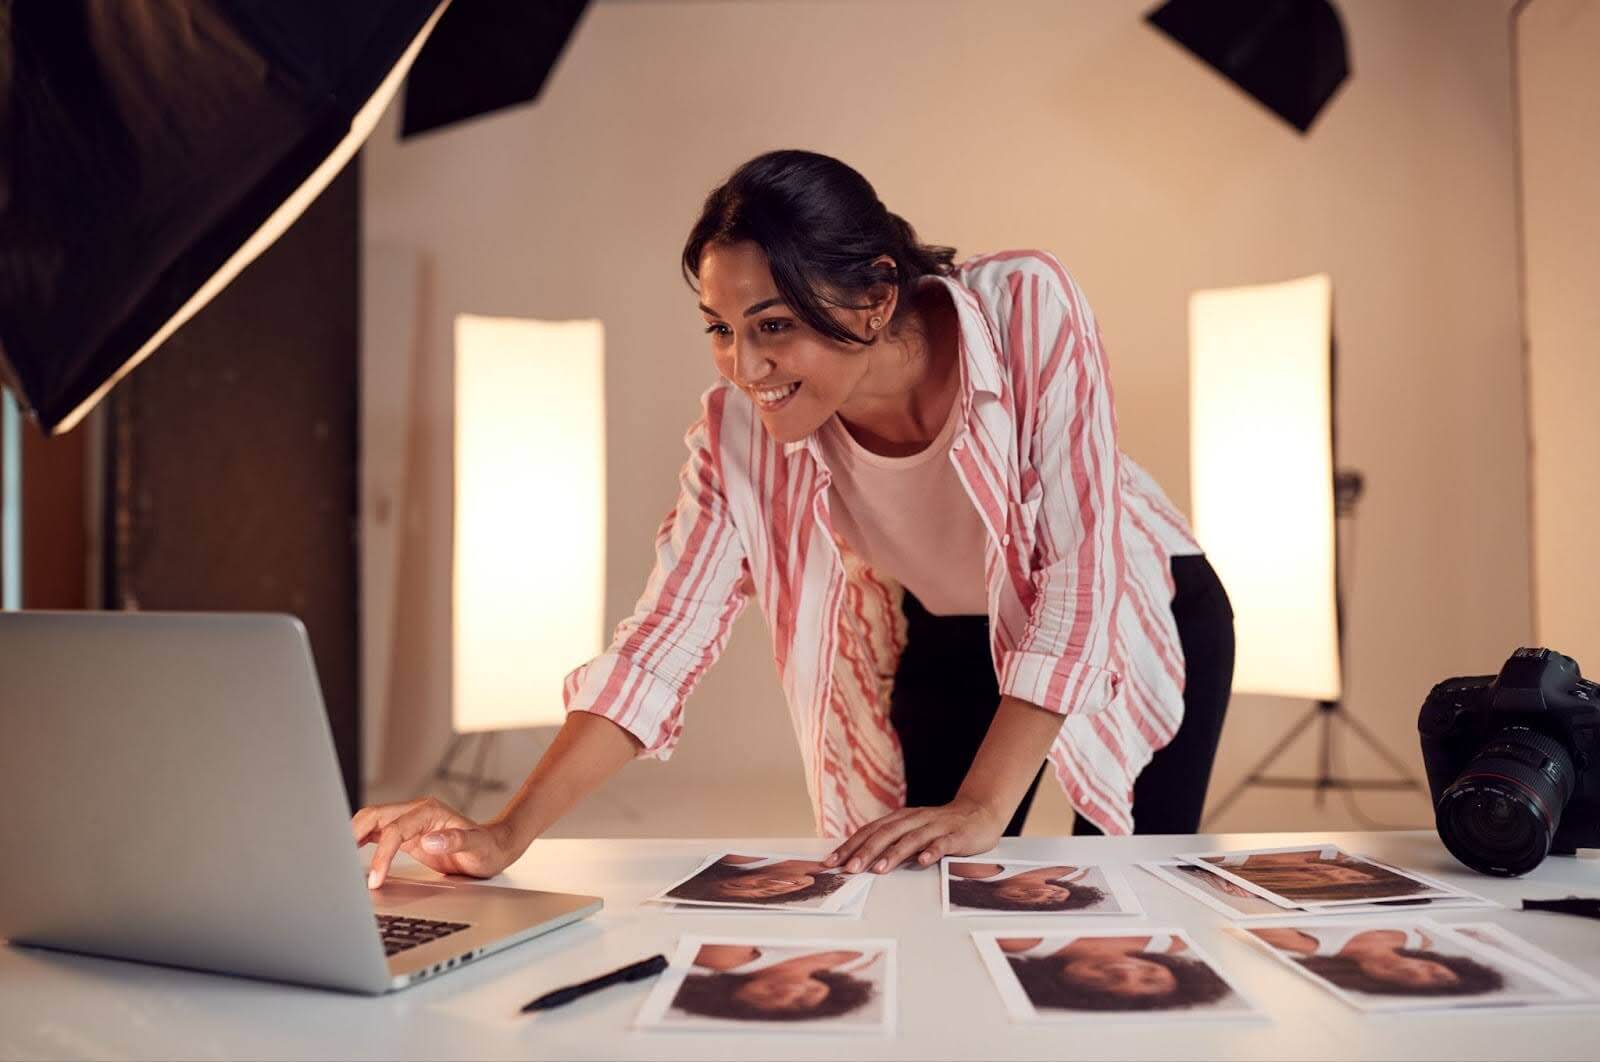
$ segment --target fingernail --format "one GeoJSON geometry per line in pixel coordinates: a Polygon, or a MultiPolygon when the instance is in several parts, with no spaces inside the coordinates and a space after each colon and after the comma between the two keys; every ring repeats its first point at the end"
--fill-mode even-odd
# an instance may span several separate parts
{"type": "Polygon", "coordinates": [[[824,860],[824,865],[832,865],[837,859],[837,853],[830,853],[824,860]]]}
{"type": "Polygon", "coordinates": [[[924,852],[919,857],[919,862],[926,864],[930,861],[931,857],[930,853],[924,852]]]}
{"type": "Polygon", "coordinates": [[[852,859],[845,869],[850,873],[855,873],[859,871],[860,867],[860,861],[852,859]]]}
{"type": "Polygon", "coordinates": [[[380,880],[378,870],[370,870],[368,877],[368,884],[369,888],[377,888],[380,880]]]}
{"type": "Polygon", "coordinates": [[[886,869],[887,863],[887,859],[880,859],[874,866],[875,871],[881,872],[886,869]]]}
{"type": "Polygon", "coordinates": [[[422,841],[422,846],[425,850],[435,852],[443,851],[446,845],[444,837],[438,834],[429,834],[424,837],[422,841]]]}

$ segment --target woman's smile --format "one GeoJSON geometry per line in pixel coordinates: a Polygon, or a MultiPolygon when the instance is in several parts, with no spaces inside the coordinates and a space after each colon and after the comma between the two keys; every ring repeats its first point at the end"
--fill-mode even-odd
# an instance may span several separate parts
{"type": "Polygon", "coordinates": [[[801,385],[798,381],[776,387],[764,388],[750,387],[749,391],[755,399],[760,409],[765,412],[773,412],[784,407],[798,391],[801,385]]]}

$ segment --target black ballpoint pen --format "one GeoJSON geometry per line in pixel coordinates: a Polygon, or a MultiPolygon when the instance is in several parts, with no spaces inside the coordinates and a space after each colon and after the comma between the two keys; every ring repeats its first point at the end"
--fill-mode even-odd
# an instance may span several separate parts
{"type": "Polygon", "coordinates": [[[662,953],[587,981],[554,990],[538,997],[523,1006],[520,1012],[525,1013],[556,1007],[614,984],[634,981],[656,975],[668,967],[668,960],[662,953]]]}

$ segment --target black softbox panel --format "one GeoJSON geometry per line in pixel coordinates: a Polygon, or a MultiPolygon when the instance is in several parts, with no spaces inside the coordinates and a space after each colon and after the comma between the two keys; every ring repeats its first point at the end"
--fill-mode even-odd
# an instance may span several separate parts
{"type": "Polygon", "coordinates": [[[351,121],[432,14],[438,0],[367,0],[353,5],[309,0],[121,2],[117,0],[40,0],[16,4],[3,46],[8,62],[0,89],[0,125],[5,137],[0,182],[0,369],[48,432],[74,413],[209,279],[349,133],[351,121]]]}
{"type": "Polygon", "coordinates": [[[1342,21],[1330,0],[1169,0],[1147,15],[1148,21],[1211,66],[1304,135],[1318,114],[1350,72],[1342,21]]]}
{"type": "Polygon", "coordinates": [[[360,142],[351,125],[381,90],[394,91],[403,63],[413,58],[427,68],[429,87],[409,94],[406,110],[431,127],[536,94],[585,5],[568,0],[359,0],[22,0],[0,5],[0,382],[13,389],[46,432],[68,429],[115,379],[152,350],[158,332],[238,270],[252,235],[304,207],[283,208],[297,191],[322,187],[333,175],[325,161],[360,142]],[[449,29],[441,58],[413,48],[436,23],[449,29]]]}

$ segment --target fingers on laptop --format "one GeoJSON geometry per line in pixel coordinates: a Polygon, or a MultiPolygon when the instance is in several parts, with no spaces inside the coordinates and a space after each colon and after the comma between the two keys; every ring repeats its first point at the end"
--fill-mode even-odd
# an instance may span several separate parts
{"type": "MultiPolygon", "coordinates": [[[[397,814],[387,817],[379,816],[376,837],[377,848],[370,865],[368,880],[370,889],[379,887],[385,879],[394,856],[402,847],[419,841],[423,835],[457,817],[449,808],[432,799],[425,799],[410,805],[400,805],[397,814]]],[[[413,856],[418,853],[406,848],[413,856]]]]}
{"type": "Polygon", "coordinates": [[[353,835],[358,847],[377,840],[378,831],[403,815],[431,802],[431,798],[423,798],[418,800],[365,807],[356,812],[351,821],[353,835]]]}

